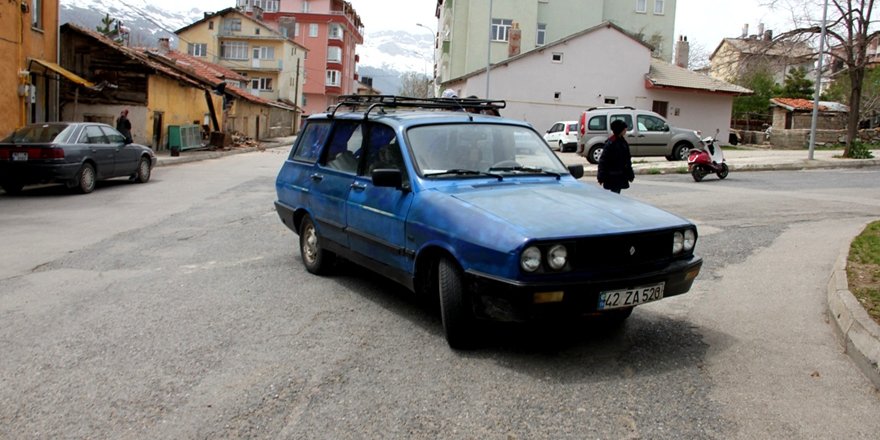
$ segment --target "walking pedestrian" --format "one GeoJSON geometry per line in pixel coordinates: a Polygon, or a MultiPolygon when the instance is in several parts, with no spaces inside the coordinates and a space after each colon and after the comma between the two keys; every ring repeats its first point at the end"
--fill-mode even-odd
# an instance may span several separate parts
{"type": "Polygon", "coordinates": [[[627,128],[627,124],[622,120],[616,120],[611,122],[611,129],[613,134],[605,142],[598,164],[598,169],[597,178],[600,185],[609,190],[619,194],[622,189],[629,188],[629,183],[634,180],[634,172],[632,168],[631,156],[628,143],[625,138],[627,128]]]}
{"type": "Polygon", "coordinates": [[[130,120],[127,118],[129,111],[125,109],[121,111],[120,115],[116,121],[116,128],[125,138],[125,143],[128,144],[133,142],[131,131],[132,126],[130,120]]]}

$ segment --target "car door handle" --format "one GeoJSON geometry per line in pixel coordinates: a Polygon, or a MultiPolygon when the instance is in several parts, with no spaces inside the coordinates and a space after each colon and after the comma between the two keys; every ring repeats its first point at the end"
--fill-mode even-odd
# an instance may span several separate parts
{"type": "Polygon", "coordinates": [[[310,176],[311,180],[318,182],[319,182],[323,180],[323,175],[315,173],[310,176]]]}
{"type": "Polygon", "coordinates": [[[646,136],[642,134],[638,134],[640,135],[637,135],[637,137],[642,138],[646,136]]]}
{"type": "Polygon", "coordinates": [[[354,190],[359,191],[364,191],[366,188],[366,184],[364,184],[357,182],[355,182],[351,184],[351,188],[354,190]]]}

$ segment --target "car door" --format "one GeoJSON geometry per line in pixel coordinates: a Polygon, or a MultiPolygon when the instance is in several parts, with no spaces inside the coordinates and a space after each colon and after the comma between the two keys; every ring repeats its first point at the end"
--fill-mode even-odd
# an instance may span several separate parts
{"type": "Polygon", "coordinates": [[[557,144],[560,138],[563,128],[563,124],[557,123],[551,127],[545,135],[544,138],[549,145],[553,146],[557,144]]]}
{"type": "Polygon", "coordinates": [[[669,139],[669,129],[664,120],[652,115],[646,114],[637,114],[636,119],[637,133],[637,137],[639,141],[639,155],[646,156],[665,156],[670,154],[667,147],[669,139]]]}
{"type": "Polygon", "coordinates": [[[126,146],[125,136],[116,130],[108,126],[100,126],[101,130],[104,132],[109,144],[115,147],[114,154],[114,169],[113,176],[128,176],[134,174],[137,169],[138,161],[140,157],[140,150],[130,144],[126,146]]]}
{"type": "Polygon", "coordinates": [[[347,228],[351,249],[365,257],[396,269],[411,273],[413,260],[405,251],[406,240],[405,231],[406,218],[413,198],[400,144],[397,140],[393,129],[383,124],[370,123],[365,143],[366,155],[364,165],[353,183],[348,199],[347,228]],[[404,177],[402,188],[379,187],[372,184],[371,174],[374,169],[399,169],[404,177]]]}
{"type": "MultiPolygon", "coordinates": [[[[312,184],[318,173],[317,165],[320,155],[332,129],[332,122],[328,120],[308,120],[297,137],[288,157],[282,165],[276,180],[276,190],[278,194],[278,201],[291,210],[305,209],[311,212],[311,198],[312,184]]],[[[324,235],[324,229],[322,224],[316,224],[319,234],[324,235]]]]}
{"type": "Polygon", "coordinates": [[[96,165],[96,172],[97,178],[102,179],[108,178],[114,176],[114,169],[115,153],[116,147],[110,144],[100,126],[96,125],[86,125],[80,135],[78,142],[77,142],[84,151],[84,157],[91,158],[96,165]]]}
{"type": "Polygon", "coordinates": [[[348,238],[345,230],[347,222],[347,200],[356,176],[362,151],[361,121],[349,120],[335,120],[327,142],[323,149],[317,166],[310,176],[310,210],[319,226],[319,232],[325,237],[336,242],[345,248],[349,247],[348,238]]]}

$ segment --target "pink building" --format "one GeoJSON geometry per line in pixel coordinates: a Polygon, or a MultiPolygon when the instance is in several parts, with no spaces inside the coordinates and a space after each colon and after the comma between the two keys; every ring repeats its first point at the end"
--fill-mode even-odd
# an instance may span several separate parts
{"type": "Polygon", "coordinates": [[[237,0],[237,5],[240,9],[273,27],[308,49],[303,73],[304,79],[303,100],[300,104],[306,115],[322,112],[335,103],[340,95],[357,94],[358,85],[356,45],[363,43],[363,26],[361,20],[348,1],[340,0],[237,0]]]}

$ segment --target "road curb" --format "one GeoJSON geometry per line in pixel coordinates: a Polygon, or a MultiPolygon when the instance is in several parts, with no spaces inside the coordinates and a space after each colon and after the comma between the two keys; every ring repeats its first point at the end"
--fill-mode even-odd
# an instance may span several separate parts
{"type": "Polygon", "coordinates": [[[842,249],[836,261],[827,286],[827,294],[828,312],[835,324],[835,333],[844,350],[876,388],[880,391],[880,326],[868,314],[863,307],[849,290],[846,269],[850,247],[852,239],[842,249]]]}
{"type": "Polygon", "coordinates": [[[169,157],[171,156],[164,156],[158,157],[157,166],[167,166],[219,158],[237,154],[241,154],[288,146],[283,144],[273,144],[264,144],[259,146],[235,148],[234,149],[219,151],[197,151],[190,153],[184,153],[179,156],[169,157]]]}

